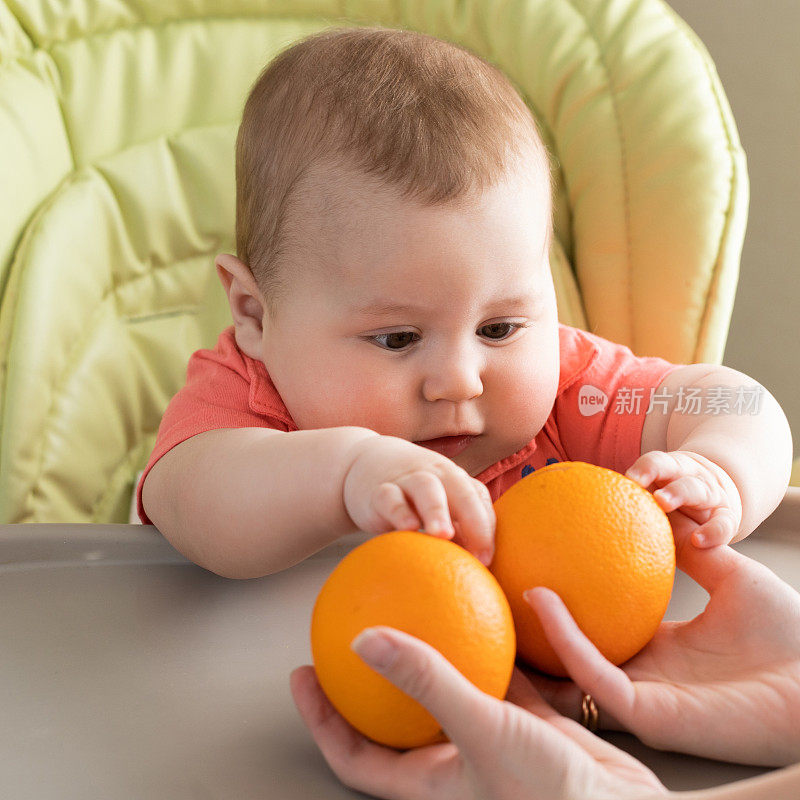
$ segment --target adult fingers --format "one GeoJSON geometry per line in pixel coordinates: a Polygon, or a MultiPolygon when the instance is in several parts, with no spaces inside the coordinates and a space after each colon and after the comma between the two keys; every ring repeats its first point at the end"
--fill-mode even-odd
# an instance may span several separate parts
{"type": "MultiPolygon", "coordinates": [[[[422,749],[403,752],[376,744],[355,730],[334,708],[321,689],[312,666],[306,665],[294,670],[290,676],[290,687],[296,707],[330,768],[342,783],[354,789],[389,800],[408,800],[412,798],[444,798],[441,792],[428,791],[427,783],[433,775],[458,773],[458,753],[452,744],[442,744],[422,749]],[[432,752],[435,748],[438,752],[435,758],[432,752]]],[[[444,783],[458,786],[455,778],[451,777],[444,783]]]]}
{"type": "Polygon", "coordinates": [[[294,670],[290,676],[290,687],[296,707],[318,746],[327,763],[342,782],[354,788],[361,788],[358,773],[390,773],[397,776],[397,763],[401,754],[372,742],[357,731],[342,718],[324,694],[319,684],[313,667],[307,665],[294,670]]]}
{"type": "MultiPolygon", "coordinates": [[[[586,752],[601,763],[606,760],[617,761],[629,759],[628,763],[635,769],[641,769],[642,765],[634,758],[621,753],[618,748],[598,737],[577,721],[561,714],[549,705],[529,678],[519,669],[515,667],[512,677],[507,699],[543,719],[570,738],[586,752]]],[[[624,730],[616,721],[613,730],[624,730]]]]}
{"type": "Polygon", "coordinates": [[[624,671],[609,662],[581,630],[558,594],[548,588],[539,586],[522,593],[524,598],[536,611],[548,640],[572,679],[582,691],[592,695],[596,703],[613,710],[615,718],[630,729],[632,724],[636,694],[634,686],[624,671]]]}
{"type": "Polygon", "coordinates": [[[546,698],[544,694],[536,687],[530,679],[519,667],[515,666],[512,672],[512,676],[506,696],[506,700],[520,706],[543,719],[550,721],[560,716],[559,712],[554,707],[546,698]]]}
{"type": "Polygon", "coordinates": [[[582,789],[586,790],[585,780],[602,774],[603,763],[624,764],[628,767],[649,773],[648,785],[661,786],[654,776],[635,760],[603,741],[575,722],[564,718],[554,720],[553,724],[512,704],[489,697],[476,688],[433,648],[418,639],[395,629],[381,626],[364,630],[352,643],[353,649],[390,681],[429,710],[438,721],[453,745],[457,747],[463,760],[471,765],[470,772],[486,782],[489,775],[496,776],[498,760],[502,758],[511,773],[534,775],[540,797],[572,796],[571,787],[564,789],[573,773],[583,774],[582,789]]]}
{"type": "Polygon", "coordinates": [[[421,640],[402,631],[384,626],[377,626],[363,630],[351,643],[352,649],[371,667],[383,675],[397,687],[424,706],[440,724],[445,734],[459,749],[474,752],[476,748],[483,748],[491,731],[487,730],[491,719],[491,710],[486,702],[490,699],[466,678],[434,648],[421,640]]]}
{"type": "Polygon", "coordinates": [[[688,542],[684,541],[681,546],[676,547],[676,565],[712,596],[720,584],[739,570],[754,571],[758,568],[757,562],[752,560],[728,546],[701,548],[691,546],[688,542]]]}
{"type": "MultiPolygon", "coordinates": [[[[516,668],[521,674],[526,682],[530,683],[547,704],[564,717],[577,721],[581,719],[581,706],[583,691],[575,682],[570,679],[552,678],[523,663],[516,668]]],[[[604,730],[627,731],[627,727],[621,724],[607,709],[598,707],[598,727],[604,730]]],[[[517,694],[510,686],[506,699],[516,704],[525,706],[526,696],[522,693],[517,694]]]]}

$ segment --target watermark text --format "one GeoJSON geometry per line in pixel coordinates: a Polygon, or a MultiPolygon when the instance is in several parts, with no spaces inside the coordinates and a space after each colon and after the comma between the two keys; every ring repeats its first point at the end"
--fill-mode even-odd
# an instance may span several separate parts
{"type": "MultiPolygon", "coordinates": [[[[758,384],[747,386],[679,387],[674,392],[664,388],[620,387],[617,391],[611,412],[618,414],[638,414],[645,410],[647,414],[660,412],[666,414],[672,404],[673,411],[686,414],[715,416],[720,414],[755,415],[759,413],[764,387],[758,384]]],[[[579,389],[578,402],[579,412],[584,416],[590,416],[606,410],[609,405],[608,395],[602,390],[589,384],[585,384],[579,389]]]]}

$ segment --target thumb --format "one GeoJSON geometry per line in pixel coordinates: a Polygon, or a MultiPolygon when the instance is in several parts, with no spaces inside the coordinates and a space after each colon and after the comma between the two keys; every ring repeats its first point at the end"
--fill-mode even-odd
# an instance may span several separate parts
{"type": "Polygon", "coordinates": [[[725,544],[706,549],[698,548],[686,542],[682,542],[680,546],[676,546],[676,566],[702,587],[709,595],[713,595],[720,584],[736,572],[753,570],[754,561],[725,544]]]}
{"type": "Polygon", "coordinates": [[[411,635],[390,627],[377,626],[365,629],[351,641],[351,648],[370,666],[427,709],[439,723],[451,742],[465,749],[473,748],[479,740],[485,743],[492,714],[485,695],[440,653],[430,645],[411,635]]]}

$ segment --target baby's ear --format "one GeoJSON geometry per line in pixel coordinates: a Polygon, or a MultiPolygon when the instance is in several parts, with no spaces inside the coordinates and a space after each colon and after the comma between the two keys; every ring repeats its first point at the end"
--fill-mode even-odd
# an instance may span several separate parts
{"type": "Polygon", "coordinates": [[[255,280],[248,266],[233,254],[218,254],[215,260],[216,271],[228,298],[235,330],[237,344],[242,351],[252,358],[260,360],[263,329],[264,302],[255,280]]]}

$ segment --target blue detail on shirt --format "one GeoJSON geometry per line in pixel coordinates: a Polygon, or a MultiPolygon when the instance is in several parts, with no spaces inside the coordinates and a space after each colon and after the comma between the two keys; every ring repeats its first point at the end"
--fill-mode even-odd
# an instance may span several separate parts
{"type": "MultiPolygon", "coordinates": [[[[530,465],[531,464],[526,464],[521,471],[521,477],[525,477],[535,471],[535,468],[530,465]]],[[[546,461],[546,467],[554,463],[560,463],[559,459],[553,458],[548,458],[546,461]]]]}

